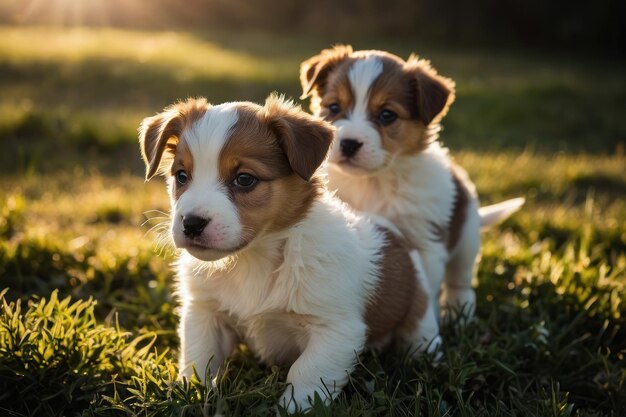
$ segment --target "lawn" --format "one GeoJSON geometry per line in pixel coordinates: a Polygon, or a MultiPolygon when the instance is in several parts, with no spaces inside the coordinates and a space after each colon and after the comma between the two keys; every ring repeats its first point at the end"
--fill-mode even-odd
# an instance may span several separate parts
{"type": "MultiPolygon", "coordinates": [[[[176,300],[172,296],[173,277],[169,265],[176,255],[166,235],[168,200],[162,180],[145,183],[136,138],[139,121],[177,99],[205,95],[210,101],[245,100],[260,101],[273,90],[298,98],[298,63],[331,43],[329,39],[242,32],[157,32],[108,29],[0,28],[0,292],[3,288],[0,310],[0,414],[12,416],[137,415],[273,415],[272,407],[284,388],[286,369],[261,367],[243,345],[233,356],[213,390],[193,381],[177,382],[176,300]]],[[[442,139],[473,179],[484,204],[523,195],[528,199],[522,210],[502,225],[484,234],[483,254],[476,283],[478,320],[465,330],[444,327],[443,361],[435,366],[426,358],[411,361],[399,350],[363,355],[342,396],[329,407],[314,406],[315,416],[626,416],[626,123],[626,65],[595,56],[584,58],[531,51],[454,48],[424,43],[338,39],[360,48],[384,48],[406,57],[412,50],[430,58],[440,72],[456,80],[458,98],[445,120],[442,139]]]]}

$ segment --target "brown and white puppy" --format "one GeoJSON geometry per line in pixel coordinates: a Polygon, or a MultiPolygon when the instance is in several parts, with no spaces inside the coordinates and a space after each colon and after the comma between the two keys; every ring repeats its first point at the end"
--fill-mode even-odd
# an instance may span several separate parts
{"type": "Polygon", "coordinates": [[[447,150],[436,141],[440,128],[439,123],[454,99],[454,82],[437,74],[429,62],[412,55],[407,61],[384,51],[353,51],[350,46],[338,46],[324,51],[302,63],[300,75],[304,98],[311,96],[311,108],[314,114],[330,122],[337,128],[335,141],[329,156],[329,189],[337,189],[337,195],[355,209],[380,215],[396,225],[414,248],[419,248],[433,294],[437,295],[443,282],[442,305],[464,308],[470,317],[474,312],[475,296],[471,282],[480,244],[479,230],[508,216],[520,207],[524,199],[515,199],[480,209],[474,186],[464,171],[452,162],[447,150]]]}
{"type": "Polygon", "coordinates": [[[213,106],[200,99],[175,104],[141,123],[139,140],[149,179],[158,173],[167,175],[171,200],[171,231],[175,244],[181,251],[178,263],[178,295],[181,305],[180,341],[180,377],[190,377],[196,369],[204,382],[207,370],[213,375],[238,343],[245,342],[260,359],[268,363],[291,366],[287,378],[290,385],[279,402],[289,410],[306,409],[316,393],[329,401],[341,390],[355,364],[356,354],[368,344],[382,346],[394,337],[419,350],[433,351],[440,343],[438,327],[418,253],[407,248],[392,226],[386,227],[356,213],[327,191],[318,169],[332,143],[333,128],[282,99],[271,95],[263,106],[241,101],[213,106]]]}

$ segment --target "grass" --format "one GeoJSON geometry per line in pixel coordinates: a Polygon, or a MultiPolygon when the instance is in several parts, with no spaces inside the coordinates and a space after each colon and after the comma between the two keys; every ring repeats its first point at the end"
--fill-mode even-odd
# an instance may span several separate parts
{"type": "MultiPolygon", "coordinates": [[[[261,100],[273,89],[298,97],[297,68],[300,61],[328,45],[330,40],[254,33],[220,33],[142,32],[126,30],[0,27],[0,217],[0,288],[7,288],[0,297],[0,409],[4,415],[160,416],[165,415],[269,415],[283,389],[287,369],[262,367],[244,345],[233,355],[215,389],[207,389],[196,380],[177,382],[176,302],[172,297],[172,247],[158,234],[167,222],[168,200],[162,182],[144,183],[135,134],[139,121],[180,97],[204,95],[214,102],[239,99],[261,100]]],[[[623,64],[596,59],[593,69],[571,57],[544,56],[526,51],[457,50],[439,46],[357,39],[354,46],[384,48],[405,55],[414,49],[431,59],[440,72],[457,80],[458,98],[444,124],[443,139],[476,183],[483,203],[523,195],[529,200],[521,211],[501,226],[486,233],[477,283],[479,320],[461,332],[453,326],[444,327],[444,360],[435,366],[426,357],[410,361],[402,350],[364,354],[343,393],[330,407],[315,403],[314,416],[620,416],[626,414],[626,193],[623,114],[626,92],[623,64]]]]}

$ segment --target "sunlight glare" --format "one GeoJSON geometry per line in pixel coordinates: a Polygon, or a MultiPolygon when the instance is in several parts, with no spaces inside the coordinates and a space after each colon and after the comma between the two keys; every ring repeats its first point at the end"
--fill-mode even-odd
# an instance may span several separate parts
{"type": "Polygon", "coordinates": [[[149,9],[138,0],[25,0],[15,19],[20,23],[27,24],[47,24],[65,26],[108,26],[117,24],[130,25],[145,22],[151,16],[147,16],[149,9]]]}

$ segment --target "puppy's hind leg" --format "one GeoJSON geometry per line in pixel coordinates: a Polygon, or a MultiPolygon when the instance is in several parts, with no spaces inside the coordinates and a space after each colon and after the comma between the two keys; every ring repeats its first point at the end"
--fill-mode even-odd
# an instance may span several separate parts
{"type": "Polygon", "coordinates": [[[435,354],[434,358],[437,362],[441,357],[441,352],[438,350],[442,343],[442,339],[439,332],[439,325],[437,316],[434,307],[430,306],[429,305],[424,316],[416,325],[412,332],[405,334],[403,338],[410,347],[411,351],[415,355],[425,352],[429,354],[435,354]]]}
{"type": "Polygon", "coordinates": [[[467,320],[471,319],[475,312],[476,296],[472,284],[477,259],[480,247],[480,219],[476,211],[470,209],[471,214],[467,219],[459,242],[447,264],[440,300],[443,318],[456,320],[458,315],[467,320]]]}
{"type": "Polygon", "coordinates": [[[417,287],[415,305],[412,311],[423,313],[413,317],[410,312],[404,325],[399,329],[401,338],[410,345],[411,350],[414,354],[418,354],[422,352],[432,353],[436,354],[435,358],[439,360],[440,354],[438,350],[442,342],[439,330],[439,326],[437,314],[438,309],[436,292],[431,289],[426,277],[425,271],[421,263],[421,259],[417,251],[412,251],[411,255],[416,271],[417,287]]]}

